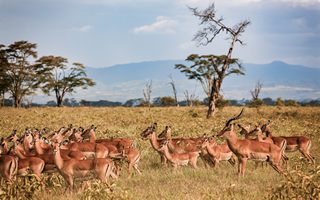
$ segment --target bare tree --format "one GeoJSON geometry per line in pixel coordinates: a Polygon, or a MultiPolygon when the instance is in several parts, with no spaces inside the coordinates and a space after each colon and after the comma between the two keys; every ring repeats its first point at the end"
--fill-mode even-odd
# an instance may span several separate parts
{"type": "Polygon", "coordinates": [[[195,91],[194,91],[191,93],[190,94],[188,90],[187,89],[184,93],[185,98],[188,106],[192,107],[194,102],[196,99],[195,91]]]}
{"type": "Polygon", "coordinates": [[[253,102],[254,101],[259,99],[259,97],[263,84],[259,81],[258,80],[255,86],[254,90],[252,90],[250,91],[252,98],[253,102]]]}
{"type": "Polygon", "coordinates": [[[171,81],[169,83],[172,87],[174,97],[176,106],[179,106],[177,96],[177,91],[175,85],[175,83],[171,74],[169,77],[171,81]]]}
{"type": "Polygon", "coordinates": [[[143,88],[144,102],[146,104],[151,105],[151,101],[152,85],[152,80],[150,80],[150,81],[146,83],[144,90],[143,88]]]}
{"type": "Polygon", "coordinates": [[[226,55],[217,56],[213,55],[207,55],[201,56],[193,54],[189,56],[187,60],[195,62],[191,67],[186,67],[183,65],[175,65],[183,72],[185,72],[189,79],[195,79],[201,82],[209,98],[207,118],[213,116],[216,110],[216,103],[218,98],[222,83],[225,77],[233,73],[238,74],[243,74],[241,67],[237,59],[232,58],[232,54],[235,47],[236,43],[244,44],[240,37],[250,23],[250,21],[246,20],[239,23],[232,27],[224,24],[222,17],[217,17],[214,4],[211,4],[209,7],[203,10],[198,10],[198,8],[190,8],[194,16],[196,16],[200,21],[200,29],[192,40],[196,41],[200,45],[205,46],[212,42],[217,35],[224,33],[229,36],[228,39],[230,41],[228,50],[226,55]],[[238,68],[231,68],[228,66],[238,64],[238,68]],[[214,78],[206,78],[210,76],[214,78]]]}

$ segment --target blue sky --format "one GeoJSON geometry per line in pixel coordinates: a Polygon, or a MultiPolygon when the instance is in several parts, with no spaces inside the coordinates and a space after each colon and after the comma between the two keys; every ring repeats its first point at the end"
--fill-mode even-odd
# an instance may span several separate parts
{"type": "MultiPolygon", "coordinates": [[[[77,61],[92,67],[105,67],[115,64],[135,62],[150,60],[184,59],[191,53],[203,53],[222,54],[226,52],[225,36],[220,37],[207,47],[199,47],[191,41],[198,28],[198,20],[193,16],[186,6],[204,8],[212,2],[207,0],[0,0],[0,43],[8,45],[18,40],[27,40],[38,44],[39,56],[48,55],[58,55],[66,57],[72,62],[77,61]]],[[[237,46],[234,56],[239,57],[243,62],[258,63],[268,63],[274,60],[281,60],[293,64],[301,64],[312,67],[320,67],[320,0],[215,0],[218,14],[224,16],[226,24],[233,25],[245,19],[250,19],[252,23],[243,36],[247,46],[237,46]]]]}

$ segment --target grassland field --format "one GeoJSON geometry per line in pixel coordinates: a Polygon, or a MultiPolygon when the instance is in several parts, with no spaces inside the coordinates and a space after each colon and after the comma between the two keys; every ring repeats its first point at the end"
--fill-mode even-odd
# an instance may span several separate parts
{"type": "MultiPolygon", "coordinates": [[[[134,174],[131,179],[127,179],[127,171],[124,165],[121,175],[117,181],[109,180],[114,190],[109,198],[118,199],[204,199],[268,199],[274,188],[284,181],[283,176],[279,175],[269,166],[255,168],[253,162],[249,161],[245,177],[238,179],[236,166],[232,167],[228,162],[221,162],[215,169],[206,169],[199,159],[199,169],[195,170],[190,167],[179,168],[177,172],[173,173],[171,168],[164,168],[160,163],[159,155],[152,148],[149,141],[140,139],[140,133],[154,122],[158,122],[158,132],[162,131],[166,125],[171,125],[173,132],[173,136],[188,137],[194,136],[211,135],[215,134],[222,129],[227,119],[239,113],[241,107],[226,107],[218,111],[214,118],[206,119],[206,107],[168,107],[164,108],[150,107],[127,108],[123,107],[106,108],[78,107],[76,108],[65,107],[61,108],[36,108],[22,109],[0,108],[0,136],[8,136],[14,128],[21,135],[26,128],[42,128],[46,127],[52,130],[56,130],[63,126],[71,124],[88,128],[93,124],[97,126],[97,138],[120,137],[128,137],[134,139],[137,147],[141,153],[141,159],[139,165],[143,175],[134,174]]],[[[244,114],[238,123],[254,123],[265,122],[270,118],[273,122],[271,126],[274,136],[281,135],[285,136],[296,135],[305,135],[312,140],[311,154],[315,157],[316,165],[319,165],[320,157],[320,107],[262,107],[258,109],[254,108],[245,108],[244,114]]],[[[86,183],[76,182],[78,189],[75,193],[64,194],[64,182],[60,176],[61,185],[47,186],[40,191],[36,191],[32,198],[39,199],[92,199],[96,197],[86,196],[86,192],[96,189],[97,196],[101,191],[101,187],[86,183]],[[89,185],[83,188],[84,183],[89,185]]],[[[299,152],[287,153],[290,159],[287,171],[295,170],[298,166],[303,172],[315,167],[311,165],[304,160],[299,152]]],[[[222,138],[220,142],[225,142],[222,138]]]]}

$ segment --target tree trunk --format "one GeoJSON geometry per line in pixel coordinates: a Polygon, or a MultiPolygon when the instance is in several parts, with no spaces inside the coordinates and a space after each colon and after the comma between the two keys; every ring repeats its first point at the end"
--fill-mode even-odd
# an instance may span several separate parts
{"type": "Polygon", "coordinates": [[[0,107],[4,107],[5,99],[5,92],[3,91],[1,91],[1,103],[0,107]]]}
{"type": "Polygon", "coordinates": [[[62,107],[63,105],[63,98],[61,96],[57,96],[57,107],[62,107]]]}
{"type": "Polygon", "coordinates": [[[217,109],[216,108],[216,103],[218,98],[216,98],[216,94],[212,94],[209,99],[208,107],[207,118],[208,119],[214,116],[215,113],[217,109]]]}
{"type": "Polygon", "coordinates": [[[216,107],[216,103],[219,97],[220,88],[221,84],[222,83],[217,80],[214,80],[214,82],[212,86],[210,96],[208,100],[208,106],[207,119],[208,119],[214,116],[215,113],[217,109],[216,107]]]}
{"type": "Polygon", "coordinates": [[[21,106],[21,98],[20,98],[16,96],[14,98],[14,107],[16,108],[20,108],[21,106]]]}

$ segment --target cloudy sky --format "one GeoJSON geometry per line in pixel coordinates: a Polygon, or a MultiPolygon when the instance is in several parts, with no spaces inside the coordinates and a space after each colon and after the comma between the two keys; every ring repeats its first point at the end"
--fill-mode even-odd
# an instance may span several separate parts
{"type": "MultiPolygon", "coordinates": [[[[198,28],[198,22],[186,6],[204,8],[213,2],[208,0],[0,0],[0,43],[7,45],[19,40],[27,40],[38,44],[39,55],[60,55],[68,58],[72,62],[77,61],[92,67],[103,67],[115,64],[152,60],[175,59],[183,59],[191,53],[204,53],[221,54],[226,53],[225,37],[219,38],[207,47],[199,47],[191,41],[198,28]]],[[[217,13],[225,18],[225,24],[232,25],[248,18],[252,23],[243,36],[246,46],[237,46],[235,56],[240,58],[243,62],[258,63],[268,63],[274,60],[281,60],[293,64],[301,64],[312,67],[320,67],[320,0],[215,0],[217,13]]]]}

